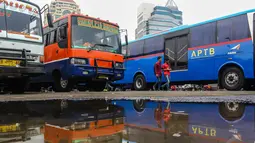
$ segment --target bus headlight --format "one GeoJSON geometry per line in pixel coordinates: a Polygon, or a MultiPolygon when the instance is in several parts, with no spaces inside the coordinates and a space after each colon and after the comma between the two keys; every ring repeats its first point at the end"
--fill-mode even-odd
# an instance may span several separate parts
{"type": "Polygon", "coordinates": [[[86,59],[82,59],[72,58],[70,61],[71,64],[83,65],[88,64],[87,60],[86,59]]]}
{"type": "Polygon", "coordinates": [[[116,62],[115,64],[115,68],[123,68],[123,63],[120,63],[116,62]]]}
{"type": "Polygon", "coordinates": [[[29,60],[33,60],[35,62],[39,62],[40,61],[40,57],[37,55],[27,55],[27,59],[29,60]]]}

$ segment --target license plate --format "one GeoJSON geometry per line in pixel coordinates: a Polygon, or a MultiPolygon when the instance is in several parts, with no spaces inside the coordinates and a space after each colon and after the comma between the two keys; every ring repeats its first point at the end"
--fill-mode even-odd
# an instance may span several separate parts
{"type": "Polygon", "coordinates": [[[0,62],[0,66],[7,66],[14,67],[20,64],[20,61],[14,60],[1,59],[0,62]]]}
{"type": "Polygon", "coordinates": [[[5,133],[6,132],[10,132],[17,131],[17,126],[15,125],[3,125],[5,126],[0,126],[0,132],[5,133]]]}

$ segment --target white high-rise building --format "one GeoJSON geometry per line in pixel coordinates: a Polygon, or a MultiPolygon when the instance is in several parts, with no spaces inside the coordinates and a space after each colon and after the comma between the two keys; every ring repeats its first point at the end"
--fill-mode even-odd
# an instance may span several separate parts
{"type": "Polygon", "coordinates": [[[151,34],[166,30],[177,26],[182,25],[182,12],[178,10],[177,6],[173,0],[168,0],[166,6],[156,6],[153,4],[147,3],[143,3],[138,7],[137,14],[137,27],[135,33],[136,31],[136,39],[138,39],[144,36],[145,35],[151,34]]]}
{"type": "MultiPolygon", "coordinates": [[[[61,17],[62,16],[72,13],[75,13],[80,14],[81,12],[79,5],[78,6],[74,0],[53,0],[50,5],[50,13],[52,14],[53,20],[55,20],[61,17]]],[[[44,23],[46,26],[47,22],[46,15],[48,13],[45,13],[44,23]]]]}

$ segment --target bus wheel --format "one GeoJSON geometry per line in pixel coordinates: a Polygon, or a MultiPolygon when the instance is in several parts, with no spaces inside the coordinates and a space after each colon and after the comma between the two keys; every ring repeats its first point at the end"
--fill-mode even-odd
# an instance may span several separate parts
{"type": "Polygon", "coordinates": [[[136,99],[138,100],[134,100],[133,103],[134,109],[138,112],[143,112],[145,110],[146,106],[146,101],[141,99],[136,99]]]}
{"type": "Polygon", "coordinates": [[[73,86],[72,82],[70,81],[72,80],[67,80],[62,78],[61,75],[54,75],[54,87],[56,92],[68,92],[72,90],[73,86]]]}
{"type": "Polygon", "coordinates": [[[239,119],[243,116],[245,109],[245,105],[240,103],[232,102],[228,102],[230,103],[220,103],[219,106],[219,112],[220,114],[225,120],[230,121],[234,121],[239,119]]]}
{"type": "Polygon", "coordinates": [[[143,75],[140,74],[136,76],[133,84],[135,90],[140,91],[145,90],[147,85],[145,84],[147,84],[143,75]]]}
{"type": "Polygon", "coordinates": [[[229,90],[241,90],[244,84],[244,76],[242,72],[239,68],[233,67],[229,67],[231,68],[226,68],[223,72],[222,76],[221,77],[222,86],[226,89],[229,90]]]}

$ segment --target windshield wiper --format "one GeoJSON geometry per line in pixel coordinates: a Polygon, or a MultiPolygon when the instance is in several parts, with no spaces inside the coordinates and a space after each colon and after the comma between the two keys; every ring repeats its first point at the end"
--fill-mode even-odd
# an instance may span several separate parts
{"type": "Polygon", "coordinates": [[[113,46],[105,44],[93,44],[95,45],[91,47],[88,51],[89,52],[95,48],[97,46],[108,47],[115,48],[113,46]]]}

